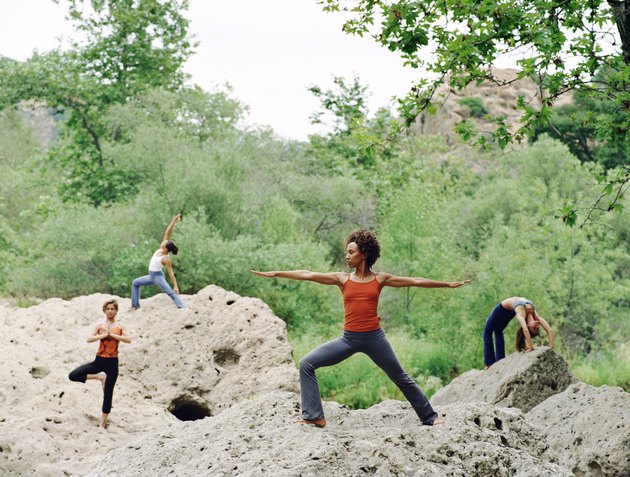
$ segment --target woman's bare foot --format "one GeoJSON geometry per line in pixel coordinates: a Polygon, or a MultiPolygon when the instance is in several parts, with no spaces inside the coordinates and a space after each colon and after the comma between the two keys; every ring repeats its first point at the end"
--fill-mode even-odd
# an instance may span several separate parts
{"type": "Polygon", "coordinates": [[[432,426],[443,425],[445,423],[444,419],[440,418],[437,418],[433,420],[431,424],[432,426]]]}
{"type": "Polygon", "coordinates": [[[100,422],[99,427],[106,429],[107,429],[108,425],[108,414],[103,413],[100,422]]]}
{"type": "Polygon", "coordinates": [[[96,379],[100,381],[102,386],[103,391],[105,389],[106,379],[107,379],[106,375],[100,373],[96,375],[96,379]]]}
{"type": "Polygon", "coordinates": [[[312,425],[320,428],[324,428],[326,425],[326,421],[325,417],[320,419],[312,420],[302,419],[298,419],[293,422],[295,423],[312,425]]]}

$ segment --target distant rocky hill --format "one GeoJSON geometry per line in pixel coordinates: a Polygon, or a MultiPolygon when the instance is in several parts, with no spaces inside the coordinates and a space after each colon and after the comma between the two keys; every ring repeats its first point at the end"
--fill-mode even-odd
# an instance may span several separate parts
{"type": "MultiPolygon", "coordinates": [[[[467,119],[473,119],[480,130],[493,130],[497,127],[482,117],[486,114],[493,116],[505,116],[508,126],[517,126],[523,111],[516,110],[517,98],[521,95],[527,103],[539,108],[540,102],[540,95],[537,85],[530,78],[516,80],[518,70],[512,69],[505,69],[493,68],[493,76],[500,82],[512,82],[507,86],[501,86],[488,82],[479,85],[471,84],[461,91],[450,88],[446,84],[439,88],[434,97],[435,104],[442,103],[434,114],[423,113],[412,127],[413,132],[422,135],[441,135],[451,139],[455,138],[456,134],[453,130],[455,125],[467,119]]],[[[566,95],[558,100],[556,104],[564,104],[571,101],[570,95],[566,95]]]]}

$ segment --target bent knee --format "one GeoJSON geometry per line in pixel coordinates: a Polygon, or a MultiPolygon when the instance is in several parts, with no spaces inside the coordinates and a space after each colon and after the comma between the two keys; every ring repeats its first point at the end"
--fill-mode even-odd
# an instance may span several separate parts
{"type": "Polygon", "coordinates": [[[83,377],[81,374],[72,372],[68,375],[69,380],[75,382],[83,382],[85,381],[81,378],[83,377]]]}
{"type": "Polygon", "coordinates": [[[308,373],[313,371],[314,367],[311,361],[305,357],[300,360],[299,365],[299,371],[304,372],[308,373]]]}

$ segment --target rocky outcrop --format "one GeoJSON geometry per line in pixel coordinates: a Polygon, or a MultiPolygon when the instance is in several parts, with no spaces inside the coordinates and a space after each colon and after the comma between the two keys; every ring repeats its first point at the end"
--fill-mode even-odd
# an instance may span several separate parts
{"type": "Polygon", "coordinates": [[[596,387],[581,383],[577,383],[568,387],[564,392],[554,395],[531,410],[527,415],[528,420],[539,425],[548,445],[543,454],[571,470],[576,477],[585,477],[630,476],[630,394],[625,392],[621,388],[604,386],[596,387]]]}
{"type": "Polygon", "coordinates": [[[575,380],[565,360],[548,347],[539,347],[528,353],[513,353],[492,365],[488,370],[471,370],[454,379],[450,384],[437,391],[430,401],[434,405],[442,405],[458,402],[472,402],[479,401],[506,407],[516,407],[526,412],[539,404],[549,397],[565,390],[575,380]]]}
{"type": "MultiPolygon", "coordinates": [[[[517,79],[518,70],[513,69],[492,68],[492,74],[497,83],[486,81],[479,84],[472,83],[460,91],[450,87],[446,84],[442,85],[436,92],[433,99],[438,106],[434,114],[423,113],[412,127],[417,134],[428,135],[441,135],[453,139],[456,135],[453,129],[455,125],[465,120],[470,119],[476,123],[479,130],[487,131],[496,129],[496,125],[484,118],[485,114],[495,117],[502,116],[509,127],[516,129],[524,112],[516,108],[518,96],[522,96],[527,104],[535,108],[540,107],[541,102],[539,89],[534,81],[529,78],[517,79]],[[481,107],[483,111],[477,111],[464,103],[473,100],[481,107]],[[505,86],[496,86],[500,84],[505,86]]],[[[556,104],[565,104],[572,101],[570,94],[556,99],[556,104]]]]}
{"type": "Polygon", "coordinates": [[[258,299],[246,298],[211,285],[193,296],[185,296],[190,308],[177,310],[168,297],[162,294],[142,301],[142,309],[128,313],[129,299],[119,299],[121,310],[118,317],[130,330],[134,342],[120,345],[120,373],[115,391],[109,429],[105,431],[97,427],[103,393],[98,382],[89,380],[85,385],[68,381],[68,373],[77,366],[93,360],[98,344],[84,341],[95,322],[101,320],[101,304],[112,296],[97,294],[68,301],[52,299],[26,309],[0,306],[0,325],[2,330],[0,380],[0,475],[47,476],[81,475],[99,463],[108,450],[120,447],[158,428],[168,429],[179,424],[179,419],[192,419],[220,413],[232,404],[274,390],[298,391],[297,372],[293,363],[284,322],[273,315],[269,307],[258,299]]]}
{"type": "Polygon", "coordinates": [[[543,476],[554,477],[571,476],[570,472],[553,463],[542,461],[537,457],[543,450],[543,439],[536,427],[527,423],[522,413],[515,409],[502,409],[482,403],[449,405],[438,410],[446,417],[446,424],[438,427],[422,426],[409,404],[396,401],[387,401],[365,410],[350,411],[335,403],[324,403],[329,426],[323,429],[292,423],[299,415],[299,399],[295,394],[276,392],[239,404],[214,417],[165,429],[112,452],[88,475],[92,477],[117,476],[176,475],[180,477],[204,475],[223,476],[355,476],[359,475],[457,477],[488,476],[543,476]]]}
{"type": "Polygon", "coordinates": [[[128,313],[129,299],[120,299],[120,318],[135,339],[120,349],[121,368],[108,430],[97,428],[103,391],[97,381],[82,385],[68,381],[68,371],[93,359],[97,343],[86,344],[84,339],[102,315],[101,306],[108,295],[93,295],[68,301],[53,299],[24,310],[0,304],[2,366],[0,375],[0,475],[59,477],[76,475],[107,476],[252,476],[265,475],[284,476],[357,475],[456,477],[514,476],[630,476],[630,395],[617,388],[589,386],[575,381],[562,357],[544,346],[530,353],[514,353],[485,371],[469,371],[438,392],[431,401],[446,423],[437,427],[422,426],[407,402],[387,401],[365,410],[349,410],[334,402],[324,403],[328,425],[324,430],[292,422],[299,417],[298,379],[284,325],[263,302],[211,286],[185,298],[190,307],[179,311],[163,293],[143,301],[141,310],[128,313]]]}
{"type": "Polygon", "coordinates": [[[139,311],[132,312],[129,319],[137,330],[138,339],[141,345],[130,347],[125,360],[131,376],[142,385],[143,399],[148,399],[171,411],[178,409],[180,413],[195,412],[195,405],[213,415],[238,401],[275,390],[298,391],[298,380],[284,322],[273,315],[271,309],[259,299],[243,297],[215,286],[208,286],[195,295],[186,298],[188,309],[177,310],[165,293],[143,302],[139,311]],[[156,326],[160,331],[155,334],[156,326]]]}

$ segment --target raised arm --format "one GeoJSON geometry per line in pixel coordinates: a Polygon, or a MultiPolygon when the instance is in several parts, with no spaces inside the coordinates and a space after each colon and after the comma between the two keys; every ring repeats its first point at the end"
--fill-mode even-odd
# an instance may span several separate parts
{"type": "Polygon", "coordinates": [[[347,277],[347,274],[340,272],[323,273],[304,270],[278,271],[266,271],[266,272],[251,270],[251,272],[258,276],[269,278],[284,278],[296,280],[301,280],[312,281],[320,284],[329,285],[334,285],[343,286],[345,277],[347,277]]]}
{"type": "Polygon", "coordinates": [[[166,256],[161,259],[162,264],[166,266],[170,278],[173,285],[173,290],[178,294],[179,294],[179,290],[176,278],[172,267],[172,263],[170,259],[166,256]]]}
{"type": "Polygon", "coordinates": [[[108,335],[106,328],[103,333],[99,334],[98,331],[102,328],[101,324],[97,324],[94,328],[92,332],[88,337],[86,341],[89,343],[96,341],[98,341],[107,337],[108,335]]]}
{"type": "Polygon", "coordinates": [[[411,287],[434,288],[455,288],[471,282],[471,280],[463,280],[450,282],[442,281],[438,281],[420,277],[401,277],[386,273],[378,273],[377,276],[382,286],[399,287],[411,287]]]}
{"type": "Polygon", "coordinates": [[[526,321],[526,314],[524,306],[517,306],[515,313],[517,319],[523,331],[524,336],[525,340],[525,351],[528,352],[533,350],[534,348],[530,333],[526,321]]]}
{"type": "Polygon", "coordinates": [[[181,214],[180,214],[175,215],[175,216],[167,227],[164,233],[163,240],[170,240],[170,236],[176,223],[181,220],[181,214]]]}
{"type": "Polygon", "coordinates": [[[554,347],[554,335],[549,323],[536,313],[536,318],[540,324],[540,325],[545,331],[546,332],[549,344],[549,347],[553,349],[554,347]]]}
{"type": "Polygon", "coordinates": [[[127,332],[124,326],[120,325],[118,326],[122,329],[120,334],[113,333],[110,329],[109,336],[119,341],[121,341],[127,343],[131,343],[131,340],[132,341],[130,336],[127,332]]]}

